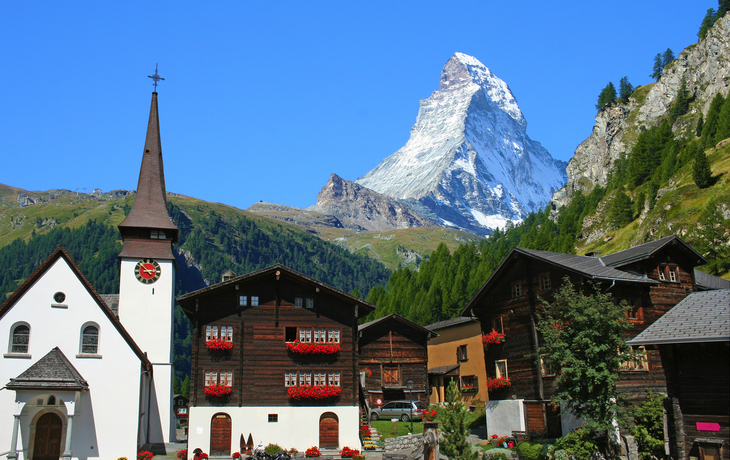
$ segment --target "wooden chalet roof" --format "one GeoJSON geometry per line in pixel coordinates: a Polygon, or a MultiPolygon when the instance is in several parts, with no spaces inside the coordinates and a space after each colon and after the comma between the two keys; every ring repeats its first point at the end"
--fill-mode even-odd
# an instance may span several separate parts
{"type": "Polygon", "coordinates": [[[730,281],[701,271],[694,268],[695,283],[699,290],[730,289],[730,281]]]}
{"type": "Polygon", "coordinates": [[[75,391],[88,390],[89,386],[87,382],[59,348],[55,347],[47,354],[32,365],[25,371],[15,378],[11,378],[6,388],[13,390],[37,389],[58,390],[68,390],[75,391]]]}
{"type": "Polygon", "coordinates": [[[419,333],[424,334],[427,338],[436,337],[439,335],[430,330],[411,321],[397,314],[392,314],[363,324],[358,326],[358,331],[363,331],[373,327],[379,324],[382,324],[388,321],[397,321],[419,333]]]}
{"type": "Polygon", "coordinates": [[[60,245],[0,306],[0,319],[4,316],[15,304],[55,262],[58,258],[63,258],[99,307],[104,313],[140,360],[144,367],[151,370],[151,363],[120,322],[102,297],[96,291],[91,284],[85,277],[65,249],[60,245]]]}
{"type": "Polygon", "coordinates": [[[633,346],[642,345],[717,342],[730,342],[730,289],[695,292],[689,295],[638,335],[626,343],[633,346]]]}
{"type": "Polygon", "coordinates": [[[195,310],[196,300],[214,296],[220,291],[233,288],[238,284],[253,283],[266,277],[286,277],[308,285],[330,295],[337,297],[344,301],[348,301],[358,305],[358,317],[363,317],[375,310],[376,306],[359,298],[289,268],[281,264],[276,264],[269,267],[253,272],[235,277],[229,280],[206,287],[178,297],[177,302],[191,321],[195,319],[195,310]]]}
{"type": "Polygon", "coordinates": [[[157,92],[153,92],[147,131],[139,177],[135,200],[130,212],[118,226],[123,236],[126,234],[125,229],[136,228],[163,229],[172,243],[177,242],[179,231],[168,215],[167,208],[166,193],[160,135],[157,96],[157,92]]]}
{"type": "Polygon", "coordinates": [[[663,238],[621,251],[600,258],[603,263],[607,266],[614,267],[618,267],[626,265],[649,258],[661,250],[669,246],[674,246],[686,253],[687,255],[696,260],[696,265],[701,265],[707,262],[701,254],[674,234],[663,238]]]}

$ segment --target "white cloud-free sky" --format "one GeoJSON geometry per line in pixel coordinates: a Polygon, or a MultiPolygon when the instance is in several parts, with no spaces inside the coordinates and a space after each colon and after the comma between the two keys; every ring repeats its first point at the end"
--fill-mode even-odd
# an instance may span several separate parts
{"type": "Polygon", "coordinates": [[[707,9],[718,5],[714,0],[521,1],[286,1],[225,1],[205,2],[169,1],[71,2],[3,2],[0,6],[0,119],[1,183],[29,190],[60,188],[83,191],[136,188],[150,102],[155,62],[164,80],[158,88],[162,145],[168,191],[245,208],[260,200],[300,207],[311,206],[332,172],[354,181],[405,144],[418,112],[418,102],[438,89],[441,67],[457,51],[475,56],[510,86],[527,121],[529,137],[542,143],[554,157],[567,161],[594,126],[596,99],[604,86],[625,76],[636,86],[650,83],[654,56],[670,47],[676,54],[697,41],[697,31],[707,9]]]}

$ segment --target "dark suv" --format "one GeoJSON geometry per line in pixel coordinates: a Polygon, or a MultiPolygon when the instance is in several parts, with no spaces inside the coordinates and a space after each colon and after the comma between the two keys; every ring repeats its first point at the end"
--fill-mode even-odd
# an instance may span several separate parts
{"type": "Polygon", "coordinates": [[[385,419],[383,420],[398,419],[405,422],[410,421],[412,416],[414,421],[419,421],[423,419],[423,415],[422,411],[427,409],[427,407],[424,403],[417,401],[400,400],[398,401],[392,401],[379,408],[372,409],[371,418],[373,420],[385,419]]]}

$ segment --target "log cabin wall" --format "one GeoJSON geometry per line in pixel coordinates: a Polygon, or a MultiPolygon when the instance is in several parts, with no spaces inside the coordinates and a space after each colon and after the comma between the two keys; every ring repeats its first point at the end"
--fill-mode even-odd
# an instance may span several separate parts
{"type": "Polygon", "coordinates": [[[383,404],[393,400],[410,398],[407,384],[409,380],[413,382],[412,399],[427,402],[428,386],[427,370],[428,362],[426,342],[428,335],[394,319],[389,319],[362,330],[359,340],[359,369],[369,368],[372,372],[372,376],[366,380],[366,393],[370,405],[374,407],[379,398],[383,404]]]}
{"type": "MultiPolygon", "coordinates": [[[[199,319],[193,344],[194,368],[192,373],[191,392],[195,406],[287,406],[301,404],[288,398],[285,372],[308,373],[314,381],[314,373],[338,375],[342,392],[334,401],[328,400],[326,405],[357,405],[356,334],[352,331],[356,326],[355,305],[336,297],[318,292],[316,288],[282,275],[280,280],[270,277],[249,283],[240,283],[237,290],[232,284],[200,298],[199,319]],[[308,328],[313,336],[315,328],[338,331],[341,350],[333,355],[300,355],[287,351],[285,341],[299,338],[300,330],[308,328]],[[205,396],[206,372],[233,372],[232,394],[224,398],[205,396]],[[206,326],[233,328],[233,349],[225,352],[209,350],[206,344],[206,326]],[[246,306],[240,306],[241,296],[246,297],[246,306]],[[295,306],[297,297],[302,299],[302,307],[295,306]],[[306,308],[307,299],[312,299],[312,308],[306,308]],[[252,305],[256,297],[259,305],[252,305]]],[[[317,400],[306,400],[306,405],[318,404],[317,400]]]]}
{"type": "Polygon", "coordinates": [[[707,343],[660,345],[661,358],[667,371],[667,388],[669,398],[665,406],[668,410],[670,433],[671,451],[673,458],[688,458],[692,456],[700,458],[699,450],[722,444],[722,459],[730,460],[730,395],[728,391],[730,384],[730,342],[707,343]],[[717,424],[718,429],[697,424],[717,424]]]}

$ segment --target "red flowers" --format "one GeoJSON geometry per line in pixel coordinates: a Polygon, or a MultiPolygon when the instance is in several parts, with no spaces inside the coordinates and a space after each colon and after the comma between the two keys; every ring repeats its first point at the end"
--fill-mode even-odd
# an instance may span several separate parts
{"type": "Polygon", "coordinates": [[[460,386],[460,391],[463,392],[467,392],[476,391],[476,389],[473,384],[471,385],[464,385],[460,386]]]}
{"type": "Polygon", "coordinates": [[[323,386],[299,385],[299,386],[290,387],[288,390],[288,397],[295,400],[310,399],[324,399],[339,396],[342,390],[340,387],[330,386],[323,386]]]}
{"type": "Polygon", "coordinates": [[[507,387],[511,386],[510,378],[501,377],[496,378],[487,378],[487,385],[488,391],[498,390],[507,387]]]}
{"type": "Polygon", "coordinates": [[[427,409],[422,411],[423,417],[423,421],[433,421],[435,420],[437,415],[438,415],[436,410],[435,408],[430,410],[427,409]]]}
{"type": "Polygon", "coordinates": [[[297,340],[293,342],[286,342],[286,346],[287,350],[294,353],[307,355],[312,354],[333,354],[338,353],[341,349],[341,345],[338,343],[306,342],[301,342],[297,340]]]}
{"type": "Polygon", "coordinates": [[[497,332],[496,330],[492,330],[489,334],[482,334],[482,343],[486,345],[493,344],[498,344],[503,342],[506,338],[505,334],[497,332]]]}
{"type": "Polygon", "coordinates": [[[319,457],[321,456],[321,452],[319,448],[316,446],[315,446],[308,448],[305,452],[305,457],[319,457]]]}
{"type": "Polygon", "coordinates": [[[233,342],[223,339],[219,339],[215,338],[217,339],[212,339],[205,342],[207,346],[210,350],[223,351],[230,351],[233,347],[233,342]]]}
{"type": "Polygon", "coordinates": [[[232,458],[236,459],[241,457],[240,453],[239,452],[235,452],[232,454],[232,458]]]}
{"type": "Polygon", "coordinates": [[[350,447],[343,447],[342,451],[341,452],[341,457],[346,458],[352,458],[360,454],[359,450],[348,448],[350,447]]]}
{"type": "Polygon", "coordinates": [[[222,385],[212,385],[205,387],[204,391],[205,395],[218,397],[227,395],[231,394],[232,390],[232,386],[222,385]]]}
{"type": "Polygon", "coordinates": [[[137,455],[137,460],[151,460],[154,456],[155,455],[151,452],[147,451],[139,451],[137,455]]]}
{"type": "Polygon", "coordinates": [[[372,370],[366,367],[366,368],[361,369],[361,372],[364,372],[367,379],[371,378],[372,376],[372,370]]]}

